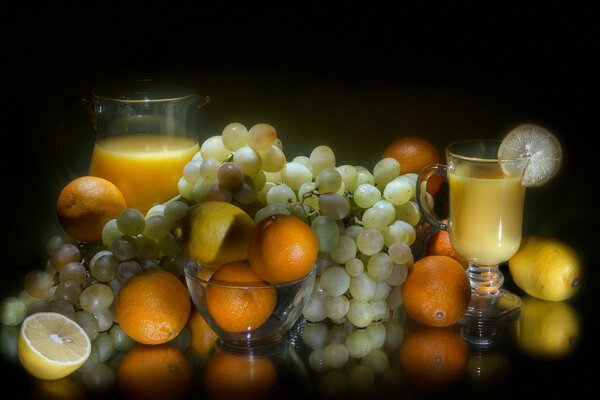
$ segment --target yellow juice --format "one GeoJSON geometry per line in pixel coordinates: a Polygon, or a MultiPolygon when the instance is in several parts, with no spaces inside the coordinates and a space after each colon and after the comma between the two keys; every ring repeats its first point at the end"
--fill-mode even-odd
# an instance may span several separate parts
{"type": "Polygon", "coordinates": [[[454,171],[448,171],[449,191],[449,234],[451,242],[457,253],[473,263],[479,265],[494,265],[507,261],[518,249],[521,241],[523,212],[525,193],[525,188],[521,184],[521,177],[512,177],[504,175],[497,164],[487,165],[471,165],[467,164],[457,166],[454,171]]]}
{"type": "Polygon", "coordinates": [[[185,165],[199,149],[197,140],[187,137],[156,134],[145,134],[141,135],[128,135],[108,137],[97,140],[93,152],[90,166],[89,174],[109,180],[119,188],[125,198],[128,207],[133,207],[145,213],[154,205],[162,203],[178,194],[177,184],[185,165]]]}

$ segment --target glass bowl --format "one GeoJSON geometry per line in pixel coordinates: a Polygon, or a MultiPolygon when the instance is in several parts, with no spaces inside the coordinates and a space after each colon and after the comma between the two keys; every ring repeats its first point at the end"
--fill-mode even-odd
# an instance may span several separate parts
{"type": "Polygon", "coordinates": [[[195,307],[222,342],[230,346],[239,347],[246,347],[277,343],[294,325],[299,319],[313,289],[316,273],[316,266],[303,278],[290,282],[275,284],[225,284],[221,282],[216,283],[209,280],[216,267],[199,264],[189,260],[184,264],[184,269],[187,286],[195,307]],[[241,331],[231,332],[223,329],[211,315],[207,306],[206,297],[206,289],[211,286],[217,286],[222,289],[248,292],[255,291],[274,290],[276,297],[276,303],[273,311],[267,320],[256,328],[248,327],[241,331]]]}

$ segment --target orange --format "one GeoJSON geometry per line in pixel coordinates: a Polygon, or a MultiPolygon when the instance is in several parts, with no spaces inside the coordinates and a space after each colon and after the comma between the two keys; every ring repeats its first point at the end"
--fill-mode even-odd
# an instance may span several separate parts
{"type": "Polygon", "coordinates": [[[251,233],[249,242],[248,259],[256,274],[267,282],[278,283],[294,281],[307,275],[315,264],[318,254],[318,241],[312,230],[305,222],[294,216],[278,214],[262,219],[255,227],[251,233]]]}
{"type": "Polygon", "coordinates": [[[115,300],[115,311],[118,322],[127,335],[138,342],[146,344],[159,344],[164,343],[176,337],[186,324],[190,315],[191,303],[188,290],[176,276],[171,273],[161,269],[150,269],[137,274],[122,287],[115,300]]]}
{"type": "MultiPolygon", "coordinates": [[[[450,257],[456,260],[465,268],[468,266],[468,262],[457,253],[456,252],[451,244],[448,232],[442,229],[432,235],[427,242],[426,255],[442,255],[450,257]]],[[[442,221],[446,224],[448,223],[447,219],[442,221]]]]}
{"type": "MultiPolygon", "coordinates": [[[[401,170],[401,174],[412,173],[418,174],[425,166],[435,163],[443,163],[442,156],[436,147],[431,143],[425,139],[413,136],[406,136],[395,141],[387,147],[381,158],[391,157],[397,160],[400,164],[401,170]]],[[[427,191],[433,195],[438,192],[443,182],[443,177],[434,176],[429,179],[427,185],[427,191]]]]}
{"type": "Polygon", "coordinates": [[[106,222],[118,216],[126,207],[125,199],[119,189],[111,182],[101,178],[90,176],[84,176],[75,179],[68,183],[61,191],[57,200],[56,207],[58,219],[65,232],[75,239],[83,242],[98,243],[102,242],[102,230],[106,222]]]}
{"type": "Polygon", "coordinates": [[[153,346],[138,344],[124,355],[117,369],[117,382],[123,393],[127,398],[140,399],[181,399],[187,396],[190,386],[191,380],[189,367],[183,354],[178,349],[168,344],[153,346]]]}
{"type": "Polygon", "coordinates": [[[269,398],[276,383],[277,373],[273,362],[267,357],[243,353],[224,352],[220,351],[213,354],[206,365],[205,381],[206,391],[211,399],[227,400],[232,399],[260,399],[269,398]]]}
{"type": "Polygon", "coordinates": [[[424,257],[413,264],[409,270],[405,281],[402,285],[401,294],[405,310],[410,317],[417,321],[430,326],[441,327],[449,326],[458,322],[464,314],[469,304],[471,295],[469,280],[462,265],[452,258],[445,256],[434,255],[424,257]]]}
{"type": "Polygon", "coordinates": [[[410,332],[405,338],[400,346],[399,355],[400,364],[408,381],[419,390],[430,392],[438,392],[446,390],[458,383],[465,374],[468,361],[468,348],[459,331],[453,327],[440,328],[436,327],[421,326],[410,332]]]}
{"type": "Polygon", "coordinates": [[[192,308],[189,320],[187,325],[189,329],[191,338],[190,341],[190,348],[201,356],[207,355],[212,348],[218,337],[214,331],[210,328],[202,316],[193,308],[192,308]]]}
{"type": "Polygon", "coordinates": [[[222,329],[228,332],[242,332],[257,329],[270,318],[276,304],[276,293],[274,288],[265,287],[265,282],[257,275],[246,261],[234,261],[220,266],[211,276],[210,282],[214,283],[207,286],[205,294],[207,309],[211,316],[222,329]],[[218,284],[233,284],[233,287],[227,287],[218,284]]]}

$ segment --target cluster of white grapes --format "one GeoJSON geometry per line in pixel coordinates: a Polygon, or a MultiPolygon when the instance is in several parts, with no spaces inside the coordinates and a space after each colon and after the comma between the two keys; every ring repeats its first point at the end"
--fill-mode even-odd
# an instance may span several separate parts
{"type": "MultiPolygon", "coordinates": [[[[384,158],[377,162],[372,171],[360,165],[337,165],[334,151],[326,145],[316,146],[309,156],[297,156],[288,162],[274,127],[263,123],[252,126],[249,130],[241,123],[231,123],[225,127],[221,135],[212,136],[203,143],[200,150],[186,166],[179,182],[179,190],[182,197],[197,202],[216,200],[232,202],[249,211],[257,222],[273,214],[291,214],[303,219],[313,230],[319,242],[317,281],[310,300],[304,310],[304,316],[308,321],[316,322],[328,319],[337,323],[349,321],[356,327],[365,327],[374,321],[387,320],[390,312],[401,305],[400,286],[406,277],[407,269],[414,261],[411,245],[415,242],[421,217],[416,201],[416,173],[401,174],[401,165],[394,158],[384,158]]],[[[433,198],[426,194],[428,203],[433,207],[433,198]]]]}
{"type": "Polygon", "coordinates": [[[308,348],[308,365],[310,369],[318,373],[319,384],[318,385],[324,398],[344,398],[349,393],[357,394],[368,393],[372,395],[376,393],[378,388],[384,391],[395,385],[402,384],[398,380],[399,372],[395,364],[396,360],[388,358],[388,354],[392,354],[397,351],[403,341],[405,332],[402,314],[398,308],[390,320],[371,323],[365,328],[357,328],[348,321],[342,324],[332,324],[325,321],[314,323],[307,323],[302,330],[302,341],[308,348]]]}

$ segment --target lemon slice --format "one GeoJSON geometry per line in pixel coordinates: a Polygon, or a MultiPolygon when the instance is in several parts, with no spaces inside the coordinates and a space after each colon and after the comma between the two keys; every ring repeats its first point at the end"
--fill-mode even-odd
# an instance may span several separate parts
{"type": "Polygon", "coordinates": [[[91,350],[91,343],[87,334],[77,323],[61,314],[41,312],[30,315],[22,323],[17,344],[19,357],[22,364],[29,373],[41,379],[59,379],[68,375],[80,367],[89,357],[91,350]]]}
{"type": "Polygon", "coordinates": [[[560,144],[557,138],[545,128],[531,124],[524,124],[518,126],[508,133],[501,143],[498,152],[498,158],[501,160],[520,160],[524,162],[503,162],[501,165],[504,172],[509,175],[517,175],[523,173],[522,185],[528,187],[541,186],[552,178],[557,172],[561,163],[562,153],[560,144]]]}

